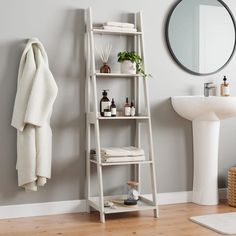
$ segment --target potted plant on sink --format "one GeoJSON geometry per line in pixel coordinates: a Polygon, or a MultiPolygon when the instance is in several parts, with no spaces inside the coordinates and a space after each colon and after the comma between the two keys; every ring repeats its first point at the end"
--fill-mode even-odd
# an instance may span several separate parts
{"type": "Polygon", "coordinates": [[[119,52],[117,56],[118,56],[118,62],[122,63],[121,64],[121,73],[126,74],[140,74],[146,77],[148,77],[147,76],[144,71],[143,67],[142,58],[134,51],[128,52],[130,51],[121,51],[123,52],[119,52]]]}

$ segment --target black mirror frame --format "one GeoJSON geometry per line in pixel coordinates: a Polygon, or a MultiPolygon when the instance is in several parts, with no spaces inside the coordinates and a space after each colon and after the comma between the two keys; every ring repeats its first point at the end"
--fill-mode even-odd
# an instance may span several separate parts
{"type": "MultiPolygon", "coordinates": [[[[216,73],[223,69],[231,60],[235,52],[236,44],[236,36],[235,37],[234,46],[231,54],[229,58],[226,62],[226,63],[221,66],[220,68],[215,71],[208,73],[199,73],[191,70],[184,66],[178,59],[175,55],[171,47],[168,33],[169,25],[172,14],[176,7],[183,1],[186,1],[184,0],[178,0],[173,6],[170,11],[167,17],[165,25],[165,37],[167,46],[172,57],[177,64],[184,70],[191,74],[200,76],[211,75],[216,73]]],[[[236,35],[236,27],[235,19],[231,11],[227,5],[221,0],[215,0],[217,1],[222,5],[223,5],[228,12],[232,20],[235,32],[236,35]]]]}

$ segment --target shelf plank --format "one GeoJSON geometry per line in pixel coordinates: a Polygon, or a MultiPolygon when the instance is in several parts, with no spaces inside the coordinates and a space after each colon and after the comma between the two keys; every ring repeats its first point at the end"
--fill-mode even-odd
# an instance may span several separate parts
{"type": "MultiPolygon", "coordinates": [[[[153,162],[148,160],[146,161],[137,161],[121,162],[102,162],[101,165],[104,166],[110,166],[121,165],[125,165],[140,164],[150,164],[153,162]]],[[[92,160],[91,158],[90,162],[94,164],[97,164],[97,161],[96,160],[92,160]]]]}
{"type": "MultiPolygon", "coordinates": [[[[105,214],[119,213],[124,212],[128,212],[139,211],[156,209],[156,205],[155,207],[152,202],[149,203],[142,200],[142,198],[139,200],[137,205],[133,206],[129,206],[122,204],[123,200],[127,198],[127,196],[125,195],[119,195],[117,196],[104,196],[104,201],[113,201],[116,207],[115,209],[107,208],[105,206],[104,211],[105,214]]],[[[99,210],[99,197],[91,197],[88,202],[90,206],[97,210],[99,210]]]]}
{"type": "Polygon", "coordinates": [[[114,73],[101,73],[97,72],[96,74],[95,72],[95,76],[99,77],[108,78],[129,78],[142,77],[142,75],[140,74],[130,74],[114,73]]]}
{"type": "Polygon", "coordinates": [[[126,31],[112,30],[108,30],[96,28],[93,28],[92,31],[94,34],[101,34],[116,35],[128,35],[132,36],[137,35],[142,35],[142,32],[132,32],[126,31]]]}
{"type": "Polygon", "coordinates": [[[101,120],[135,120],[139,119],[141,120],[145,120],[149,119],[149,116],[123,116],[109,117],[105,117],[99,116],[98,119],[101,120]]]}
{"type": "Polygon", "coordinates": [[[91,124],[95,123],[97,119],[100,120],[140,120],[140,122],[145,122],[149,120],[150,118],[150,117],[146,115],[132,116],[122,116],[108,117],[104,117],[100,116],[100,113],[96,114],[95,112],[87,112],[86,114],[87,118],[87,122],[89,122],[91,124]]]}

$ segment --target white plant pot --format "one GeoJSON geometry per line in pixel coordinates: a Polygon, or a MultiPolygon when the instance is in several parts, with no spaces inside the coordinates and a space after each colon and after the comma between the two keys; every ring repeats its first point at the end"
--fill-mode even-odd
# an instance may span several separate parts
{"type": "Polygon", "coordinates": [[[126,60],[122,62],[121,63],[121,73],[124,74],[136,74],[136,63],[134,62],[129,61],[131,60],[126,60]]]}

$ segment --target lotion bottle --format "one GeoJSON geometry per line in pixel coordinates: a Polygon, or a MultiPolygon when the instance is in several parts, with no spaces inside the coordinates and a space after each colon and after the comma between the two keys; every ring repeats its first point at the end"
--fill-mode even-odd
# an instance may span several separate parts
{"type": "Polygon", "coordinates": [[[225,77],[224,75],[223,82],[221,85],[221,96],[230,96],[230,90],[229,83],[227,81],[226,75],[225,77]]]}

